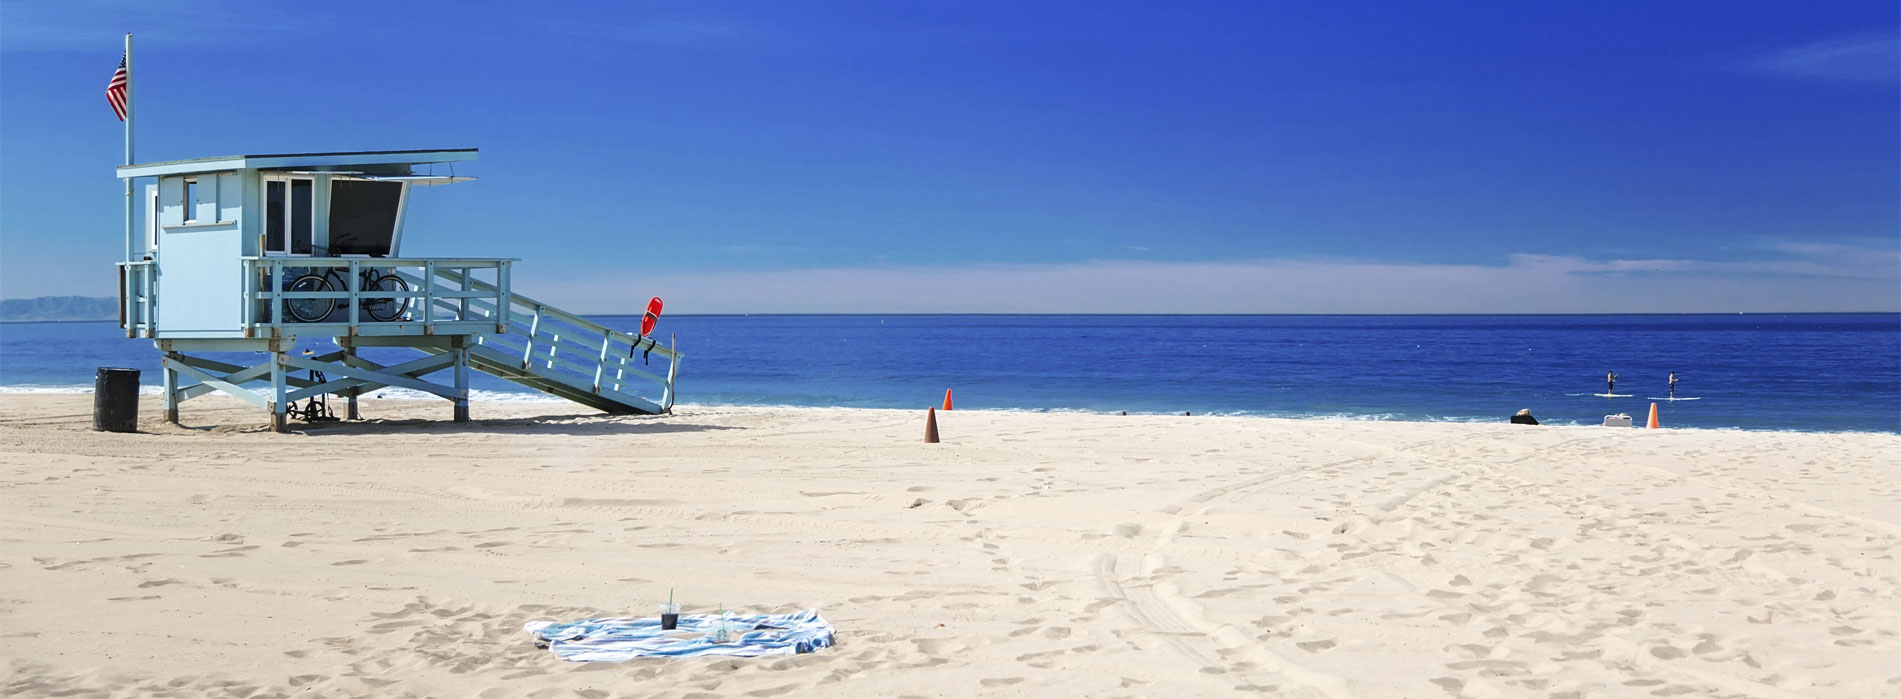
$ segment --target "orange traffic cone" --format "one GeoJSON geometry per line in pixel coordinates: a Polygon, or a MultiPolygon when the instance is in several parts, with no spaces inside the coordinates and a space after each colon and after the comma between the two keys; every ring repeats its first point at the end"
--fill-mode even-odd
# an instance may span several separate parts
{"type": "Polygon", "coordinates": [[[939,436],[936,418],[935,417],[935,408],[930,408],[927,413],[927,420],[925,428],[924,443],[939,443],[939,436]]]}
{"type": "Polygon", "coordinates": [[[946,411],[951,411],[953,408],[952,393],[952,389],[947,389],[945,395],[943,402],[942,409],[946,411]]]}
{"type": "Polygon", "coordinates": [[[1647,427],[1651,429],[1656,429],[1660,427],[1658,409],[1657,404],[1653,402],[1650,407],[1649,417],[1647,427]]]}

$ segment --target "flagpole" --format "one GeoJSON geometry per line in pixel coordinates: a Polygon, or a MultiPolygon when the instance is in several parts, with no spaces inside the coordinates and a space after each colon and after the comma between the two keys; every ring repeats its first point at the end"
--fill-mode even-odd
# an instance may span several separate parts
{"type": "MultiPolygon", "coordinates": [[[[133,36],[128,32],[125,36],[124,56],[126,73],[124,136],[125,145],[124,164],[129,166],[134,164],[134,92],[136,88],[133,76],[133,36]]],[[[135,200],[133,194],[133,182],[131,177],[123,177],[125,201],[125,258],[127,262],[135,261],[134,232],[135,200]]]]}

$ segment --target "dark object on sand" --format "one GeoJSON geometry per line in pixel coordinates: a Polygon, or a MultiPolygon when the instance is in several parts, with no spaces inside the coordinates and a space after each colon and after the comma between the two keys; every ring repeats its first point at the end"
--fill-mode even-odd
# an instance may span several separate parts
{"type": "Polygon", "coordinates": [[[1540,424],[1531,414],[1529,409],[1523,409],[1510,418],[1510,423],[1515,424],[1536,425],[1540,424]]]}
{"type": "Polygon", "coordinates": [[[126,432],[136,432],[140,369],[99,367],[96,374],[93,431],[126,432]]]}

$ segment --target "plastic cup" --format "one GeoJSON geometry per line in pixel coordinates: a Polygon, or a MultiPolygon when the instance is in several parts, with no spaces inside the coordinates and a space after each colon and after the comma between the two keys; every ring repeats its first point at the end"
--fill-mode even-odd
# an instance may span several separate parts
{"type": "Polygon", "coordinates": [[[665,603],[660,605],[660,610],[661,626],[662,630],[676,630],[679,616],[679,607],[677,603],[665,603]]]}

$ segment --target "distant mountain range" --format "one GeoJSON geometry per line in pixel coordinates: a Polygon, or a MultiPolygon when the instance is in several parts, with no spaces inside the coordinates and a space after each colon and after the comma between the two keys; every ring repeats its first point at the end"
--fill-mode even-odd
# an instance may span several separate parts
{"type": "Polygon", "coordinates": [[[0,322],[61,321],[83,321],[118,320],[117,300],[109,297],[46,296],[27,299],[10,299],[0,300],[0,322]]]}

